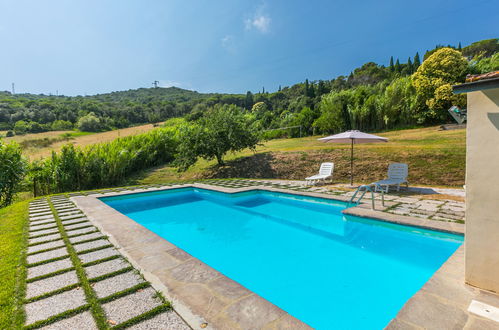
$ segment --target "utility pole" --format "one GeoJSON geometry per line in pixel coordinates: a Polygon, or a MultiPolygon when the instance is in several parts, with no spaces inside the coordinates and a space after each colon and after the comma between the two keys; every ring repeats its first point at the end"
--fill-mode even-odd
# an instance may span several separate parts
{"type": "Polygon", "coordinates": [[[12,83],[12,95],[16,94],[15,93],[15,85],[16,84],[12,83]]]}
{"type": "Polygon", "coordinates": [[[156,80],[153,82],[154,88],[158,88],[159,81],[156,80]]]}

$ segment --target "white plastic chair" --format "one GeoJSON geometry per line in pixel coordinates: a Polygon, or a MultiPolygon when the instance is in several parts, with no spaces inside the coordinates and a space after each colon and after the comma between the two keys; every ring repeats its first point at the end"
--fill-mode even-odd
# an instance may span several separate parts
{"type": "Polygon", "coordinates": [[[404,163],[391,163],[388,168],[388,177],[389,178],[372,183],[376,185],[375,190],[382,189],[387,194],[389,190],[389,186],[397,186],[397,191],[400,191],[400,185],[405,183],[405,184],[408,189],[408,183],[407,179],[408,175],[408,165],[404,163]]]}
{"type": "Polygon", "coordinates": [[[324,162],[326,163],[322,163],[320,167],[319,174],[308,177],[305,179],[307,184],[312,184],[316,183],[320,181],[324,181],[329,178],[332,177],[334,168],[334,163],[330,162],[324,162]]]}

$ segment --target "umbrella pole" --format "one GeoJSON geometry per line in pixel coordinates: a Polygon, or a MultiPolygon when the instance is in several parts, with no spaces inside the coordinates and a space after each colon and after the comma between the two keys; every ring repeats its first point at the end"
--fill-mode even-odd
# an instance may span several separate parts
{"type": "Polygon", "coordinates": [[[353,149],[354,139],[351,139],[351,179],[350,186],[353,186],[353,149]]]}

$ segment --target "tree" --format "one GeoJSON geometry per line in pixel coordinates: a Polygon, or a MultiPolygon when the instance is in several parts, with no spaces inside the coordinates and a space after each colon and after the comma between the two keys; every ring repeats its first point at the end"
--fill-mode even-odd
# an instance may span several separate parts
{"type": "Polygon", "coordinates": [[[418,70],[417,69],[421,64],[419,53],[417,52],[414,58],[414,62],[413,67],[414,65],[414,70],[418,70]]]}
{"type": "Polygon", "coordinates": [[[486,57],[490,57],[495,53],[499,52],[499,38],[495,38],[491,39],[488,39],[475,42],[463,48],[462,51],[463,55],[469,58],[473,58],[477,56],[486,57]]]}
{"type": "Polygon", "coordinates": [[[176,164],[181,170],[185,170],[196,162],[199,157],[209,160],[216,159],[219,166],[224,165],[223,158],[227,152],[233,152],[242,150],[246,148],[254,149],[258,143],[259,139],[259,134],[252,126],[254,120],[248,115],[243,114],[238,107],[231,105],[217,105],[209,110],[199,121],[192,125],[182,127],[179,140],[178,153],[176,164]]]}
{"type": "Polygon", "coordinates": [[[412,80],[416,90],[417,96],[428,106],[428,110],[421,114],[419,119],[423,122],[429,122],[445,120],[447,117],[447,110],[453,103],[456,105],[463,105],[463,99],[461,96],[453,95],[451,86],[456,83],[463,81],[467,71],[468,65],[466,60],[459,51],[449,48],[441,48],[428,57],[413,75],[412,80]]]}
{"type": "Polygon", "coordinates": [[[93,112],[91,112],[86,115],[80,118],[77,123],[77,127],[80,131],[89,132],[96,132],[100,130],[102,128],[101,121],[93,112]]]}
{"type": "Polygon", "coordinates": [[[16,135],[21,135],[26,134],[30,129],[30,124],[22,120],[19,121],[17,121],[14,126],[14,131],[16,135]]]}
{"type": "Polygon", "coordinates": [[[399,59],[397,58],[395,65],[395,70],[398,74],[399,73],[401,72],[401,67],[399,59]]]}
{"type": "Polygon", "coordinates": [[[9,144],[4,144],[0,139],[0,207],[6,206],[12,203],[15,194],[20,186],[26,172],[27,164],[26,160],[22,156],[21,149],[18,144],[14,142],[9,144]]]}
{"type": "Polygon", "coordinates": [[[390,71],[392,71],[393,73],[394,69],[394,60],[392,55],[390,58],[389,67],[390,71]]]}
{"type": "Polygon", "coordinates": [[[245,108],[248,110],[250,110],[252,107],[254,103],[253,94],[252,95],[251,91],[247,91],[245,99],[245,108]]]}
{"type": "Polygon", "coordinates": [[[53,122],[51,126],[52,130],[56,131],[63,130],[70,130],[73,128],[73,124],[71,122],[62,120],[57,120],[53,122]]]}
{"type": "Polygon", "coordinates": [[[409,56],[407,63],[407,72],[410,74],[412,74],[414,71],[413,65],[410,57],[409,56]]]}

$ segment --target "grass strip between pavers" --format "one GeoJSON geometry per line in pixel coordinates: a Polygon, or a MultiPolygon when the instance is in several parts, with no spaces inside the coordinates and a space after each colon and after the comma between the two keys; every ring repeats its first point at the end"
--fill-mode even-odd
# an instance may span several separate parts
{"type": "MultiPolygon", "coordinates": [[[[75,249],[73,247],[66,233],[66,231],[59,216],[55,215],[58,224],[61,235],[66,245],[70,258],[73,263],[78,278],[82,288],[83,288],[87,302],[90,306],[90,310],[99,329],[104,329],[108,328],[106,321],[105,313],[98,301],[98,299],[95,293],[91,287],[86,275],[84,269],[75,249]]],[[[50,206],[54,213],[56,214],[55,209],[52,203],[50,201],[50,206]]]]}

